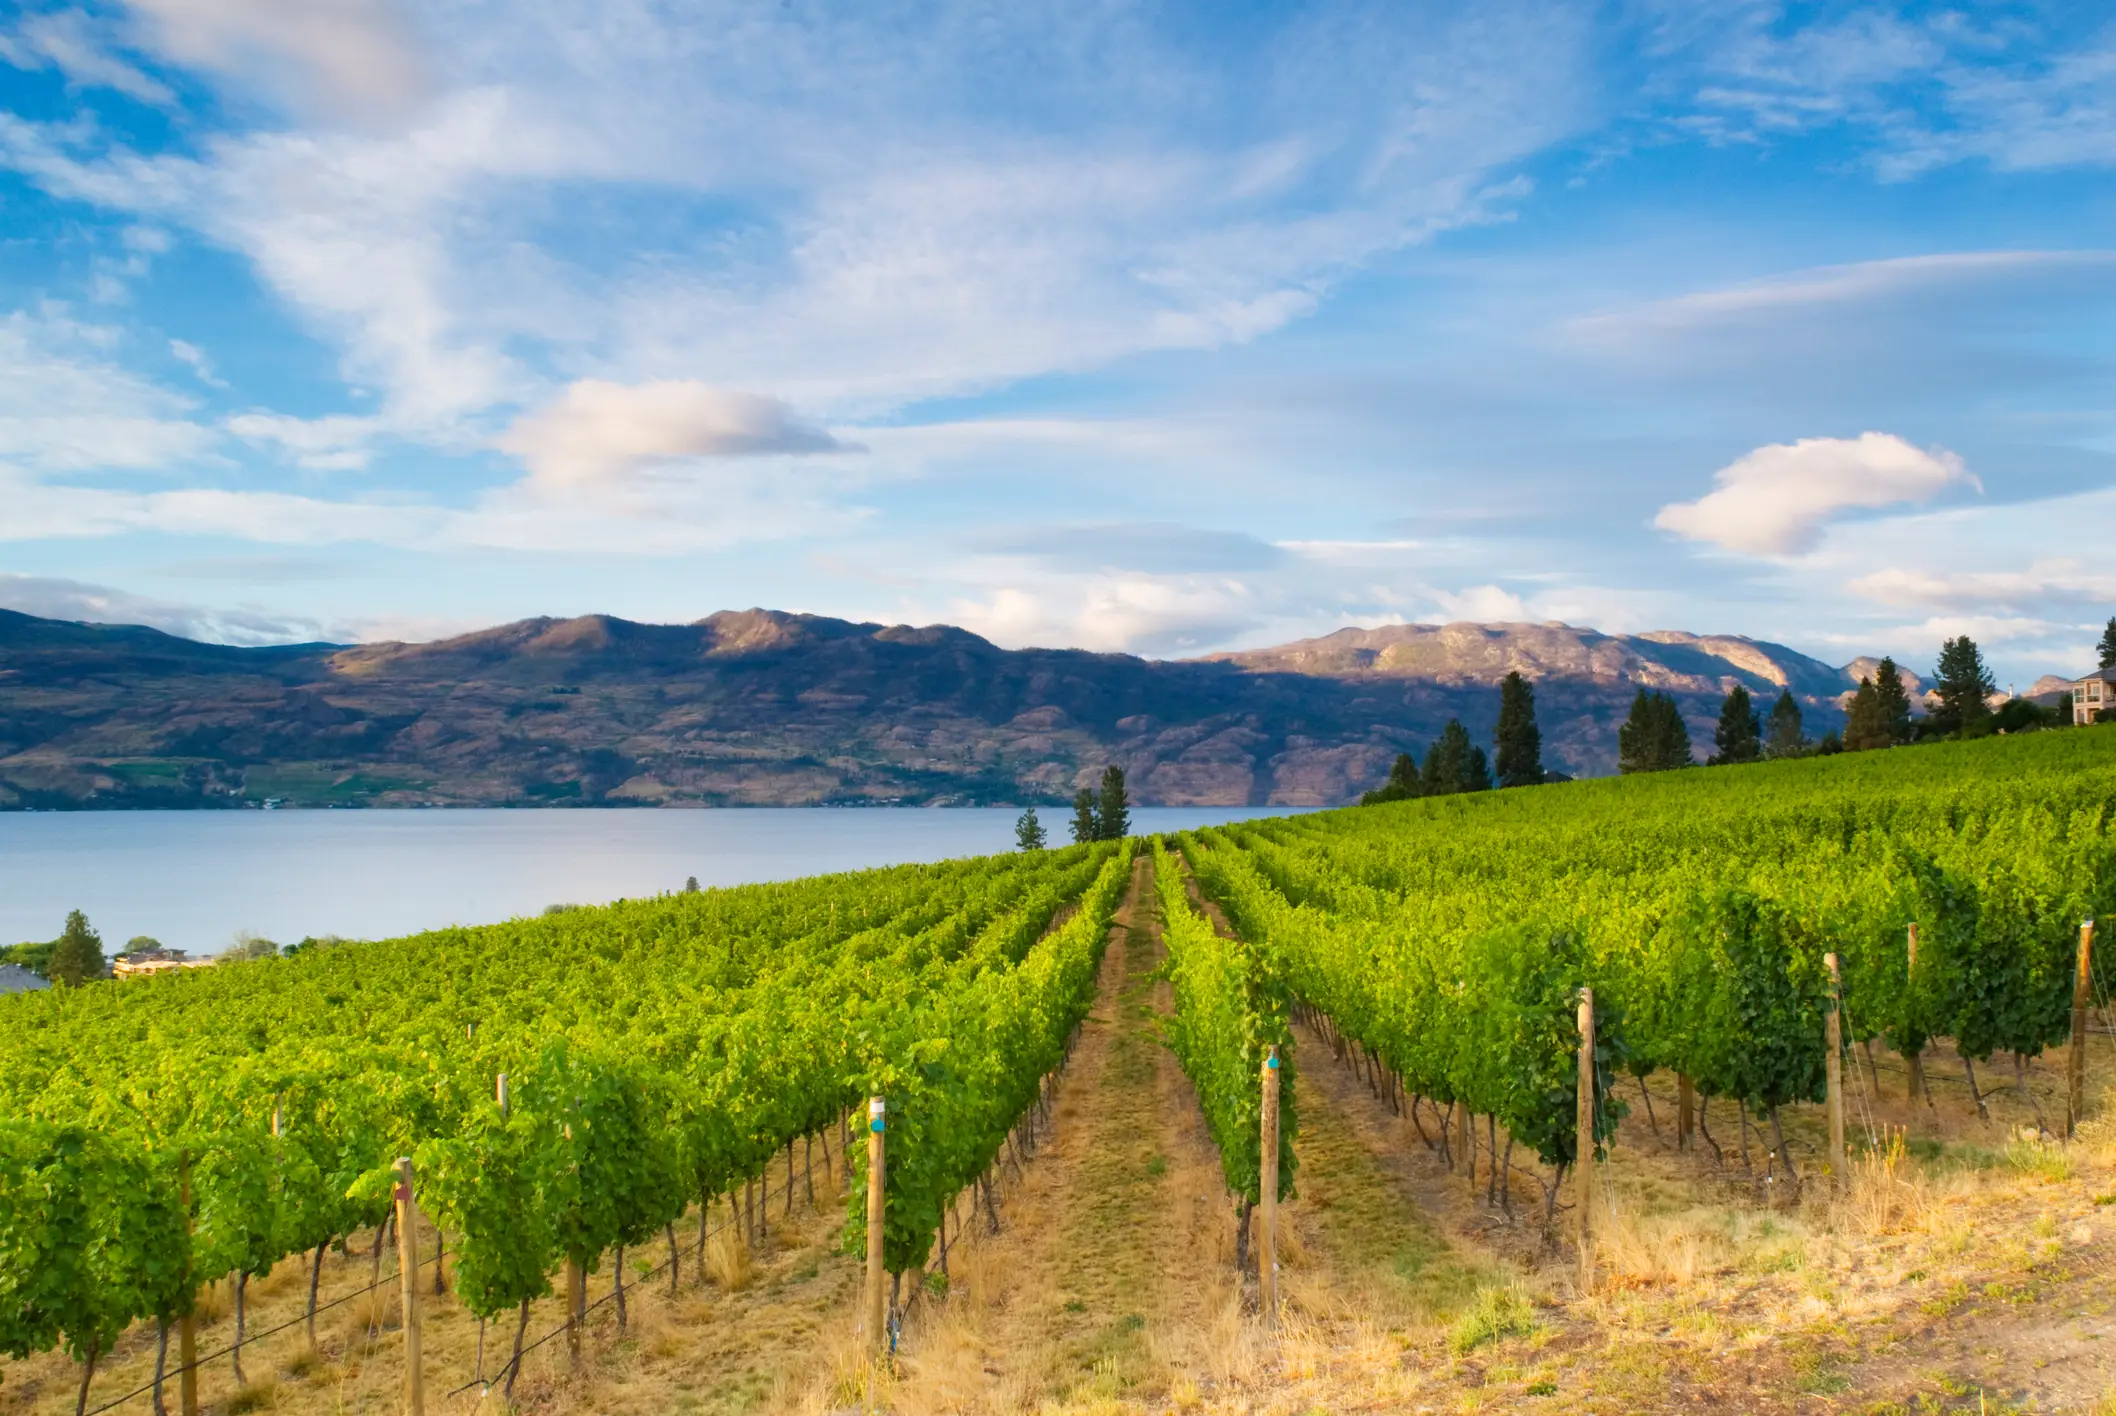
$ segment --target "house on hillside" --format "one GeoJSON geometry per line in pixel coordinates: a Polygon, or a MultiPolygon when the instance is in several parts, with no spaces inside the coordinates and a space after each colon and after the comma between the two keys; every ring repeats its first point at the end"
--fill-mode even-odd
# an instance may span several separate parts
{"type": "Polygon", "coordinates": [[[48,989],[51,985],[47,979],[29,969],[13,964],[0,964],[0,995],[10,994],[48,989]]]}
{"type": "Polygon", "coordinates": [[[116,978],[125,978],[173,971],[192,966],[184,950],[157,948],[117,956],[112,963],[112,972],[116,978]]]}
{"type": "Polygon", "coordinates": [[[2116,668],[2103,668],[2075,681],[2072,686],[2073,717],[2075,725],[2085,725],[2095,722],[2099,713],[2116,708],[2116,668]]]}

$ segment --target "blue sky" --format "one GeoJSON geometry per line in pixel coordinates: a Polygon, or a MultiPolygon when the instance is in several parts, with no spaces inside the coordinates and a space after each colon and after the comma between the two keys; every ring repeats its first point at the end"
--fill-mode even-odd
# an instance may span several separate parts
{"type": "Polygon", "coordinates": [[[1525,4],[681,3],[677,0],[141,0],[12,9],[0,48],[0,605],[233,640],[428,637],[541,612],[676,621],[752,604],[879,620],[960,623],[998,640],[1181,655],[1394,620],[1563,620],[1621,632],[1668,628],[1772,638],[1834,662],[1890,651],[1927,670],[1942,636],[1975,634],[2005,681],[2083,667],[2116,595],[2116,17],[2102,4],[1844,5],[1705,0],[1525,4]]]}

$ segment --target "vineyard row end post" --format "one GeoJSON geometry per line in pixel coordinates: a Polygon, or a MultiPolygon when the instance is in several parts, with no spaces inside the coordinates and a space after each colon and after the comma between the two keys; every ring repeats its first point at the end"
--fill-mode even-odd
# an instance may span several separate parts
{"type": "Polygon", "coordinates": [[[2070,1041],[2068,1055],[2068,1080],[2065,1137],[2071,1139],[2084,1113],[2087,1021],[2091,999],[2093,919],[2081,923],[2076,961],[2075,986],[2070,1025],[2070,1041]]]}
{"type": "Polygon", "coordinates": [[[414,1198],[412,1161],[407,1157],[400,1157],[396,1162],[398,1184],[395,1190],[396,1225],[399,1249],[403,1335],[405,1363],[404,1393],[405,1409],[409,1416],[423,1416],[424,1402],[419,1285],[417,1279],[416,1203],[414,1198]]]}
{"type": "Polygon", "coordinates": [[[1578,1178],[1577,1237],[1582,1292],[1593,1290],[1593,1213],[1596,1185],[1595,1160],[1595,1109],[1596,1105],[1595,1026],[1592,988],[1582,987],[1578,1009],[1578,1029],[1580,1036],[1577,1094],[1577,1154],[1576,1169],[1578,1178]]]}
{"type": "Polygon", "coordinates": [[[1845,1166],[1845,1119],[1842,1072],[1843,1041],[1841,972],[1837,954],[1830,952],[1823,957],[1830,978],[1830,995],[1825,1027],[1827,1102],[1832,1183],[1841,1193],[1847,1182],[1845,1166]]]}
{"type": "Polygon", "coordinates": [[[1259,1283],[1260,1311],[1266,1326],[1274,1325],[1277,1313],[1276,1254],[1275,1242],[1279,1171],[1280,1060],[1277,1046],[1269,1046],[1262,1068],[1261,1092],[1259,1283]]]}
{"type": "MultiPolygon", "coordinates": [[[[199,1416],[198,1370],[196,1335],[196,1288],[187,1271],[188,1304],[179,1321],[179,1404],[181,1416],[199,1416]]],[[[192,1229],[190,1163],[188,1153],[180,1155],[180,1198],[187,1235],[192,1229]]]]}
{"type": "Polygon", "coordinates": [[[887,1337],[884,1308],[885,1296],[885,1143],[886,1109],[884,1099],[878,1096],[869,1100],[868,1145],[867,1242],[863,1321],[865,1342],[877,1351],[884,1349],[887,1337]]]}

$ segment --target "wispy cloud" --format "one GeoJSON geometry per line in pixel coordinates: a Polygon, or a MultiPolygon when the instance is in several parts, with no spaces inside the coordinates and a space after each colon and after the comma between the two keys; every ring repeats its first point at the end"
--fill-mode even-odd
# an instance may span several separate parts
{"type": "Polygon", "coordinates": [[[36,312],[20,311],[0,318],[0,472],[10,465],[47,474],[112,468],[173,470],[206,454],[215,435],[190,417],[190,402],[124,369],[110,355],[121,331],[76,320],[62,307],[50,306],[36,312]]]}
{"type": "Polygon", "coordinates": [[[174,103],[176,94],[165,84],[117,55],[121,43],[110,27],[76,8],[22,14],[11,30],[0,30],[0,61],[24,70],[56,68],[74,85],[108,88],[140,102],[159,106],[174,103]]]}
{"type": "Polygon", "coordinates": [[[52,619],[145,626],[185,638],[231,644],[261,644],[309,641],[325,637],[323,627],[313,620],[244,609],[218,609],[170,602],[67,578],[34,576],[0,572],[0,608],[52,619]]]}
{"type": "Polygon", "coordinates": [[[1880,301],[1925,298],[1937,293],[2057,278],[2075,290],[2082,273],[2105,280],[2116,276],[2116,250],[1997,250],[1936,253],[1814,268],[1724,288],[1699,291],[1630,308],[1572,319],[1563,328],[1572,336],[1597,345],[1679,334],[1779,315],[1852,307],[1880,301]]]}

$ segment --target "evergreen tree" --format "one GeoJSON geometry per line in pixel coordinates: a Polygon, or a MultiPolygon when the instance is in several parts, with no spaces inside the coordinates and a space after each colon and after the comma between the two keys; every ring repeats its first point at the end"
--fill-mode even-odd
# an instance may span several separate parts
{"type": "Polygon", "coordinates": [[[1537,784],[1544,780],[1540,756],[1540,732],[1535,717],[1533,686],[1517,671],[1510,671],[1501,683],[1501,704],[1495,736],[1495,763],[1498,786],[1513,787],[1537,784]]]}
{"type": "Polygon", "coordinates": [[[75,986],[101,977],[105,967],[101,937],[89,924],[82,912],[75,910],[68,914],[62,935],[56,942],[48,967],[48,977],[56,984],[75,986]]]}
{"type": "Polygon", "coordinates": [[[1729,690],[1724,699],[1714,740],[1717,751],[1710,763],[1718,765],[1729,765],[1756,761],[1761,754],[1761,723],[1746,687],[1737,683],[1729,690]]]}
{"type": "Polygon", "coordinates": [[[1078,844],[1102,839],[1097,815],[1095,793],[1084,787],[1077,791],[1073,804],[1073,819],[1070,827],[1073,840],[1078,844]]]}
{"type": "Polygon", "coordinates": [[[1625,774],[1676,769],[1693,763],[1687,726],[1672,696],[1662,692],[1649,692],[1641,687],[1636,696],[1627,721],[1619,730],[1619,768],[1625,774]]]}
{"type": "Polygon", "coordinates": [[[1885,726],[1890,744],[1908,743],[1911,733],[1911,700],[1902,680],[1902,670],[1891,657],[1883,657],[1876,667],[1873,679],[1876,697],[1878,719],[1885,726]]]}
{"type": "Polygon", "coordinates": [[[2111,617],[2098,644],[2098,668],[2104,669],[2116,666],[2116,617],[2111,617]]]}
{"type": "Polygon", "coordinates": [[[1415,758],[1409,753],[1399,753],[1395,759],[1387,781],[1383,786],[1364,793],[1360,800],[1360,805],[1371,805],[1414,798],[1422,794],[1422,784],[1419,767],[1415,758]]]}
{"type": "Polygon", "coordinates": [[[1803,716],[1797,702],[1788,689],[1782,692],[1771,713],[1765,754],[1774,761],[1802,756],[1809,746],[1803,732],[1803,716]]]}
{"type": "Polygon", "coordinates": [[[1935,675],[1940,707],[1932,716],[1935,729],[1964,738],[1983,736],[1991,730],[1991,713],[1986,700],[1995,684],[1974,641],[1966,635],[1944,641],[1935,675]]]}
{"type": "Polygon", "coordinates": [[[1888,724],[1884,718],[1875,678],[1863,677],[1847,708],[1847,719],[1842,738],[1843,750],[1858,751],[1889,747],[1893,741],[1888,724]]]}
{"type": "Polygon", "coordinates": [[[1016,824],[1017,848],[1023,851],[1036,851],[1044,849],[1047,844],[1047,836],[1033,805],[1026,809],[1016,824]]]}
{"type": "Polygon", "coordinates": [[[1129,806],[1124,773],[1119,766],[1109,765],[1103,775],[1097,816],[1098,840],[1120,840],[1130,833],[1129,806]]]}
{"type": "Polygon", "coordinates": [[[1637,690],[1626,721],[1619,729],[1619,772],[1626,775],[1653,770],[1650,764],[1651,738],[1655,696],[1642,687],[1637,690]]]}
{"type": "Polygon", "coordinates": [[[1474,745],[1466,729],[1459,720],[1451,719],[1428,752],[1422,775],[1422,795],[1437,796],[1492,789],[1488,759],[1482,749],[1474,745]]]}

